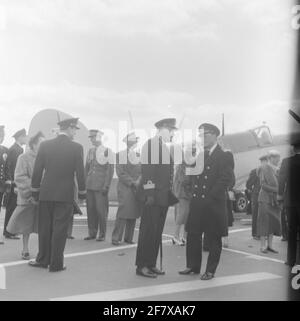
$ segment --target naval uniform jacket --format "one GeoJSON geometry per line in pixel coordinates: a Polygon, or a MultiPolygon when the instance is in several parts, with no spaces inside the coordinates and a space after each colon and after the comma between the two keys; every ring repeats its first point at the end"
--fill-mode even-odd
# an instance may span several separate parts
{"type": "Polygon", "coordinates": [[[283,159],[279,173],[279,182],[278,195],[283,196],[284,202],[284,207],[300,207],[300,154],[296,154],[296,155],[283,159]]]}
{"type": "Polygon", "coordinates": [[[208,158],[204,162],[204,167],[203,171],[200,175],[190,176],[190,179],[192,191],[192,197],[190,207],[190,212],[187,220],[186,229],[187,233],[199,233],[206,232],[218,236],[226,236],[228,233],[228,226],[226,208],[227,190],[232,182],[233,172],[231,156],[227,153],[223,151],[219,145],[217,145],[208,158]]]}
{"type": "Polygon", "coordinates": [[[32,179],[32,191],[35,198],[39,197],[39,201],[49,201],[56,202],[73,203],[74,199],[74,190],[75,186],[74,181],[75,172],[79,190],[78,195],[80,199],[85,198],[85,177],[84,173],[83,146],[73,141],[67,135],[60,134],[59,136],[53,139],[42,142],[37,155],[34,167],[32,179]]]}
{"type": "Polygon", "coordinates": [[[143,146],[141,156],[141,183],[138,192],[138,198],[143,204],[146,200],[147,196],[152,196],[154,199],[154,206],[169,207],[167,206],[173,205],[178,202],[172,192],[174,163],[170,150],[160,137],[156,136],[153,138],[148,140],[143,146]],[[149,188],[145,187],[148,182],[149,184],[149,188]]]}
{"type": "Polygon", "coordinates": [[[5,147],[0,145],[0,194],[1,194],[5,192],[5,183],[6,179],[5,174],[5,168],[6,162],[8,155],[8,149],[5,147]]]}

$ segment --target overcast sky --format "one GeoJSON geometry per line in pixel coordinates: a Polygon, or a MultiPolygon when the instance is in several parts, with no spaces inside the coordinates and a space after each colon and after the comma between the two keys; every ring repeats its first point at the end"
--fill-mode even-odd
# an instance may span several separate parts
{"type": "Polygon", "coordinates": [[[225,113],[226,133],[245,130],[265,122],[270,126],[273,133],[287,133],[287,111],[291,94],[293,79],[295,32],[291,27],[291,13],[292,1],[286,0],[84,0],[0,0],[0,122],[6,126],[7,137],[5,142],[8,146],[13,141],[9,138],[16,130],[23,127],[28,128],[31,119],[37,111],[46,108],[57,108],[79,118],[89,128],[117,128],[117,120],[128,120],[128,110],[132,112],[135,128],[151,128],[154,122],[163,117],[176,117],[179,121],[185,113],[184,128],[194,128],[202,122],[213,122],[221,126],[221,114],[225,113]]]}

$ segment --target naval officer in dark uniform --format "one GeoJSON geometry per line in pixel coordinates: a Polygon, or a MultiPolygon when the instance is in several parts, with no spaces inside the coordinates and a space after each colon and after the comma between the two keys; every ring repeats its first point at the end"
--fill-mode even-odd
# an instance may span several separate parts
{"type": "Polygon", "coordinates": [[[23,155],[24,150],[22,146],[26,144],[27,140],[27,134],[25,129],[21,129],[12,136],[15,138],[15,143],[9,148],[6,162],[5,167],[5,174],[6,184],[8,187],[7,201],[3,235],[7,238],[12,239],[19,239],[19,237],[13,235],[6,230],[7,225],[17,205],[17,194],[15,191],[16,185],[14,182],[14,174],[18,158],[22,153],[23,155]]]}
{"type": "Polygon", "coordinates": [[[199,126],[199,130],[204,130],[204,168],[202,174],[195,176],[190,176],[192,190],[193,190],[189,216],[186,225],[187,236],[186,263],[187,268],[179,273],[184,275],[191,274],[200,274],[202,255],[202,234],[205,233],[208,239],[209,254],[205,273],[201,277],[202,280],[208,280],[213,278],[219,262],[222,248],[222,237],[227,236],[228,228],[226,206],[226,192],[232,181],[234,175],[230,155],[222,150],[217,142],[217,138],[220,134],[219,129],[214,125],[205,123],[199,126]]]}
{"type": "Polygon", "coordinates": [[[172,118],[170,119],[164,119],[156,123],[157,133],[154,138],[148,140],[142,148],[141,159],[141,183],[139,187],[138,196],[142,203],[142,211],[136,258],[136,274],[141,276],[154,278],[158,275],[162,275],[166,273],[156,267],[157,258],[162,238],[162,234],[168,209],[170,205],[174,205],[178,201],[172,193],[173,169],[173,162],[170,151],[166,144],[172,140],[176,126],[176,120],[172,118]]]}
{"type": "Polygon", "coordinates": [[[286,264],[291,267],[296,264],[300,264],[300,262],[297,262],[297,258],[300,259],[300,243],[296,241],[300,235],[300,201],[299,197],[300,185],[300,134],[294,134],[291,139],[291,144],[294,150],[294,155],[290,157],[283,159],[279,173],[279,185],[277,198],[280,203],[287,211],[288,223],[288,242],[287,259],[286,264]]]}
{"type": "MultiPolygon", "coordinates": [[[[5,132],[4,127],[2,124],[0,127],[0,212],[3,204],[3,197],[6,190],[5,177],[5,164],[7,159],[8,153],[8,148],[2,146],[5,136],[5,132]]],[[[4,244],[4,243],[0,235],[0,244],[4,244]]]]}
{"type": "Polygon", "coordinates": [[[86,194],[85,187],[84,162],[83,157],[83,146],[73,141],[76,132],[79,128],[77,126],[78,118],[73,118],[64,120],[58,123],[60,130],[59,137],[43,142],[40,146],[36,159],[32,177],[32,195],[35,201],[39,201],[39,224],[38,228],[39,240],[39,251],[36,260],[29,263],[33,267],[49,268],[49,272],[56,272],[64,270],[64,252],[67,236],[68,227],[71,215],[73,215],[74,189],[74,179],[75,173],[78,184],[78,195],[79,199],[84,199],[86,194]]]}

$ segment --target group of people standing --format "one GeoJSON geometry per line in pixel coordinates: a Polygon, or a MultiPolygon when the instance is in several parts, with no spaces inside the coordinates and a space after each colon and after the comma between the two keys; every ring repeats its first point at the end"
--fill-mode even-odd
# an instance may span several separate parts
{"type": "MultiPolygon", "coordinates": [[[[129,133],[123,140],[127,148],[117,154],[115,167],[118,178],[118,209],[112,236],[112,244],[117,246],[124,242],[133,245],[133,237],[137,218],[141,217],[136,256],[136,274],[144,277],[155,278],[166,273],[162,267],[162,235],[169,207],[175,205],[176,229],[173,244],[186,245],[186,268],[178,273],[182,275],[199,274],[201,270],[203,249],[209,252],[205,271],[201,277],[202,281],[213,279],[218,266],[222,250],[222,238],[228,236],[228,228],[232,223],[232,210],[229,191],[233,188],[235,182],[233,153],[222,149],[218,142],[220,131],[214,124],[203,123],[198,127],[203,137],[204,151],[198,154],[195,142],[190,146],[192,161],[174,166],[172,150],[168,145],[172,140],[176,129],[176,119],[168,118],[156,122],[157,134],[143,145],[139,163],[130,161],[136,152],[138,138],[134,132],[129,133]],[[203,170],[197,175],[187,175],[187,169],[195,167],[197,157],[203,157],[203,170]],[[157,259],[160,251],[161,264],[157,268],[157,259]],[[180,237],[180,229],[184,225],[184,235],[180,237]]],[[[52,272],[65,270],[63,255],[72,216],[86,198],[87,207],[88,233],[84,240],[104,241],[106,237],[106,229],[109,206],[108,195],[114,172],[114,164],[103,161],[111,151],[102,144],[101,138],[103,134],[100,130],[90,130],[89,137],[93,146],[88,152],[85,166],[82,146],[74,141],[78,126],[78,118],[71,118],[58,122],[59,130],[55,139],[46,140],[41,131],[29,139],[29,147],[24,155],[22,146],[28,141],[25,129],[17,132],[14,136],[17,141],[9,151],[1,147],[1,154],[0,174],[3,179],[1,196],[7,194],[4,233],[5,238],[17,239],[19,234],[23,234],[23,244],[22,259],[30,259],[28,245],[29,235],[34,232],[38,232],[39,250],[36,260],[28,262],[31,267],[48,268],[52,272]]],[[[257,192],[252,194],[252,205],[257,214],[253,216],[253,235],[261,238],[261,250],[264,254],[268,251],[277,252],[273,247],[272,237],[280,233],[279,215],[283,198],[289,208],[294,221],[298,219],[299,206],[292,190],[286,193],[290,178],[287,169],[292,166],[297,167],[296,159],[283,162],[279,172],[280,155],[274,151],[261,160],[263,164],[250,175],[256,176],[255,184],[247,184],[257,192]],[[282,197],[288,193],[290,197],[282,197]],[[252,187],[257,183],[259,187],[252,187]]],[[[288,260],[291,265],[294,260],[295,248],[291,246],[288,260]]],[[[299,154],[299,141],[294,145],[297,156],[299,154]]],[[[289,239],[295,238],[295,232],[289,234],[289,239]]]]}
{"type": "Polygon", "coordinates": [[[267,154],[260,157],[260,166],[252,170],[246,183],[246,189],[250,192],[251,196],[252,232],[253,238],[261,241],[260,251],[265,254],[269,252],[274,253],[279,253],[273,246],[273,236],[282,236],[282,241],[288,241],[287,259],[286,264],[292,266],[296,263],[297,257],[300,258],[300,247],[297,248],[297,235],[299,231],[300,222],[299,211],[299,197],[296,196],[299,189],[299,165],[299,157],[300,139],[298,134],[291,137],[291,144],[293,147],[293,156],[283,159],[281,164],[281,156],[279,152],[275,150],[271,150],[267,154]]]}
{"type": "MultiPolygon", "coordinates": [[[[23,147],[27,142],[27,134],[25,129],[21,129],[14,134],[15,143],[8,149],[1,145],[0,150],[0,169],[1,175],[0,179],[1,185],[0,202],[4,204],[6,208],[4,224],[3,235],[6,239],[19,239],[18,234],[23,234],[23,244],[22,259],[29,259],[28,243],[30,234],[37,231],[37,217],[36,213],[37,209],[31,197],[31,177],[35,160],[39,146],[44,137],[40,131],[28,141],[29,149],[25,154],[23,147]]],[[[5,129],[2,125],[0,128],[0,140],[2,145],[5,135],[5,129]]],[[[0,243],[3,244],[2,240],[0,243]]]]}

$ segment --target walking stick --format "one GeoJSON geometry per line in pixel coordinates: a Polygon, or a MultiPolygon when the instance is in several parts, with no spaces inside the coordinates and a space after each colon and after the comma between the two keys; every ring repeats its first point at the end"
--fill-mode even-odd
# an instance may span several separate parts
{"type": "Polygon", "coordinates": [[[160,269],[162,272],[163,268],[162,268],[163,254],[162,241],[162,237],[161,235],[160,242],[160,269]]]}

